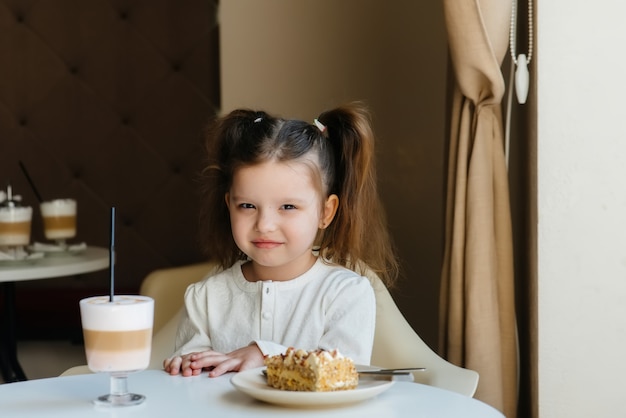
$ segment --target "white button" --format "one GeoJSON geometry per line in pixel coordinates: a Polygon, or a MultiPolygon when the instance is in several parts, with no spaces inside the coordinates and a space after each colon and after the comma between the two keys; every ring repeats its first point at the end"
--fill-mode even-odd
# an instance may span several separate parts
{"type": "Polygon", "coordinates": [[[262,318],[266,320],[270,319],[272,316],[270,312],[263,312],[262,314],[262,318]]]}

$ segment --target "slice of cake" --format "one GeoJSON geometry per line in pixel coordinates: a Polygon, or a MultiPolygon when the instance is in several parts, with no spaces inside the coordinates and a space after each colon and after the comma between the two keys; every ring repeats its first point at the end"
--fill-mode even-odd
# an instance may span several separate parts
{"type": "Polygon", "coordinates": [[[329,351],[323,350],[307,351],[291,347],[283,354],[264,358],[267,369],[267,381],[270,386],[278,389],[292,391],[334,391],[355,389],[358,384],[358,375],[352,359],[342,356],[337,350],[329,351]]]}

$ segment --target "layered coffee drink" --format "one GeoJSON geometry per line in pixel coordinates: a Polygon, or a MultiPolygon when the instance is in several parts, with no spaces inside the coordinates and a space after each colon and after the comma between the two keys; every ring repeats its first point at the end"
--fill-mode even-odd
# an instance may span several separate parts
{"type": "Polygon", "coordinates": [[[25,246],[29,244],[31,231],[32,207],[13,206],[5,207],[0,207],[0,247],[12,247],[25,246]]]}
{"type": "Polygon", "coordinates": [[[80,301],[80,309],[86,355],[88,366],[93,372],[129,372],[147,369],[150,361],[154,305],[154,300],[146,296],[122,295],[113,297],[115,301],[111,302],[109,296],[98,296],[84,299],[80,301]]]}
{"type": "Polygon", "coordinates": [[[76,232],[77,205],[75,199],[57,199],[41,203],[40,208],[43,220],[45,237],[50,240],[63,240],[75,237],[76,232]]]}

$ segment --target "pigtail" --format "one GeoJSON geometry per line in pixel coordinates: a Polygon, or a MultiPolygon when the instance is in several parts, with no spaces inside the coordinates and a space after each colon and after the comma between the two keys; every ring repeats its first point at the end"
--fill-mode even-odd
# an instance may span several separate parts
{"type": "Polygon", "coordinates": [[[369,114],[366,108],[360,103],[355,103],[322,113],[318,119],[326,128],[325,135],[332,146],[335,157],[335,180],[329,191],[339,196],[339,205],[335,219],[323,234],[320,245],[321,252],[331,260],[354,270],[359,270],[360,263],[364,263],[380,277],[387,285],[391,285],[398,273],[398,264],[388,231],[384,209],[378,193],[375,158],[374,135],[369,114]]]}

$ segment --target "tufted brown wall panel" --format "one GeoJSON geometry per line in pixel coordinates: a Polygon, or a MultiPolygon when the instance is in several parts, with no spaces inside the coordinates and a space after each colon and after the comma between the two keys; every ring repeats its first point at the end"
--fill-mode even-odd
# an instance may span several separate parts
{"type": "MultiPolygon", "coordinates": [[[[79,201],[78,242],[107,247],[109,240],[109,212],[111,205],[117,208],[117,257],[116,278],[119,288],[136,292],[143,277],[153,269],[196,262],[202,259],[197,243],[197,219],[198,203],[196,178],[202,163],[202,133],[207,120],[219,107],[217,0],[0,0],[0,181],[4,189],[8,180],[27,204],[34,207],[32,240],[44,241],[37,201],[17,163],[23,161],[43,198],[72,197],[79,201]]],[[[34,288],[51,287],[60,292],[70,287],[93,291],[107,289],[108,273],[100,272],[78,278],[24,284],[34,288]]]]}

